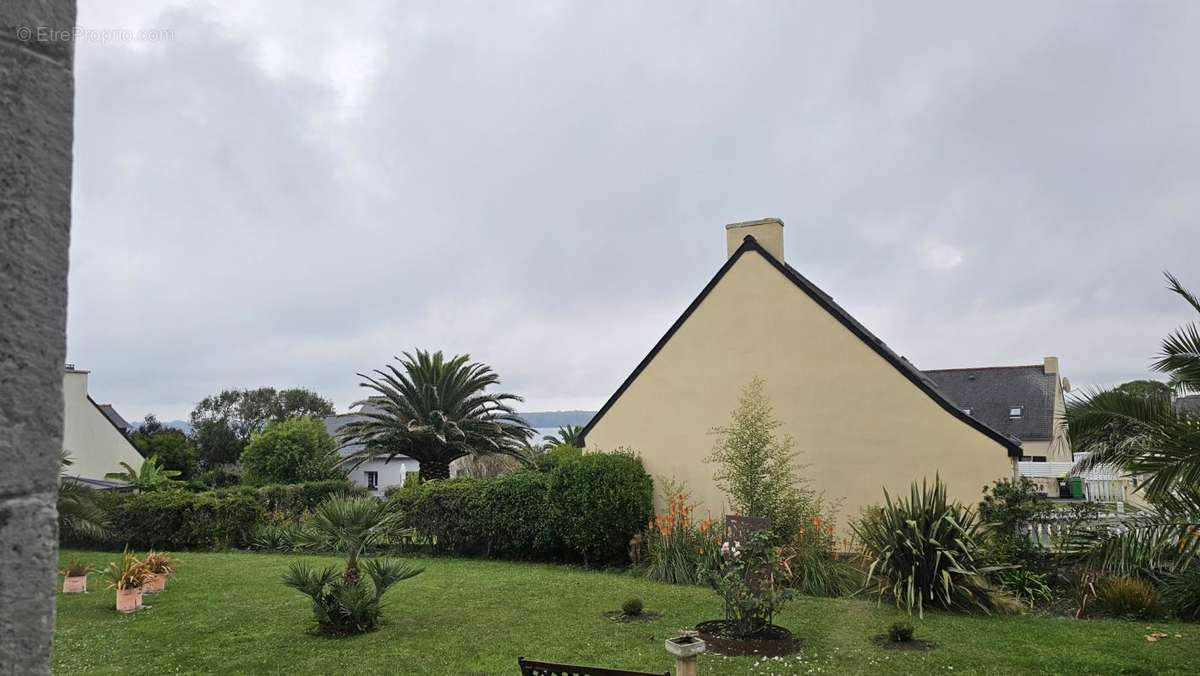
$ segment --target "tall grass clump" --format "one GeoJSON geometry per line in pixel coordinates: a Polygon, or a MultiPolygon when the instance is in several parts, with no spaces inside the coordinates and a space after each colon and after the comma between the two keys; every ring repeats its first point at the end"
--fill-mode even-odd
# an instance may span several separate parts
{"type": "Polygon", "coordinates": [[[666,512],[652,517],[642,537],[642,545],[644,549],[643,574],[652,580],[676,584],[699,584],[704,582],[706,571],[714,567],[718,559],[720,546],[713,520],[710,516],[698,521],[694,519],[695,506],[688,503],[688,493],[683,485],[668,482],[665,487],[666,497],[666,512]]]}

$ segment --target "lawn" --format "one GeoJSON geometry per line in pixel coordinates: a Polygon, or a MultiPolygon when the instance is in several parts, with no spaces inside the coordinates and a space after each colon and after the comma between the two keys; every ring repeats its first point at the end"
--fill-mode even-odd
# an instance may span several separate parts
{"type": "MultiPolygon", "coordinates": [[[[53,668],[61,674],[268,673],[515,674],[517,656],[658,671],[672,667],[662,642],[678,630],[721,615],[719,599],[705,588],[662,585],[631,576],[548,565],[436,558],[422,560],[426,573],[389,591],[384,627],[376,632],[345,640],[312,636],[309,600],[278,582],[289,561],[302,558],[321,565],[337,558],[241,553],[185,553],[166,593],[147,597],[148,610],[124,616],[112,610],[114,597],[93,574],[88,595],[59,596],[53,668]],[[638,596],[662,618],[648,623],[616,623],[603,616],[631,596],[638,596]]],[[[938,644],[928,653],[884,651],[869,641],[903,614],[868,601],[801,597],[776,619],[806,642],[802,656],[755,665],[755,659],[703,655],[700,674],[1062,673],[1067,674],[1144,674],[1195,673],[1200,655],[1200,624],[1103,620],[1080,621],[1035,617],[992,618],[935,613],[916,623],[918,636],[938,644]],[[1153,644],[1143,638],[1152,628],[1171,636],[1153,644]]],[[[61,559],[82,558],[100,567],[117,556],[113,553],[66,552],[61,559]]]]}

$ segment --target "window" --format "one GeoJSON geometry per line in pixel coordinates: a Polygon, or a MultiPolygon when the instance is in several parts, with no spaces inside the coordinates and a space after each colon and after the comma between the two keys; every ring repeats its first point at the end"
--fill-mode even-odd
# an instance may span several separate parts
{"type": "Polygon", "coordinates": [[[1023,413],[1023,406],[1012,406],[1010,408],[1009,415],[1010,419],[1018,419],[1022,417],[1023,413]]]}
{"type": "Polygon", "coordinates": [[[378,490],[378,471],[364,471],[368,491],[369,490],[378,490]]]}
{"type": "Polygon", "coordinates": [[[1022,455],[1019,459],[1020,461],[1033,462],[1047,462],[1047,456],[1026,456],[1022,455]]]}

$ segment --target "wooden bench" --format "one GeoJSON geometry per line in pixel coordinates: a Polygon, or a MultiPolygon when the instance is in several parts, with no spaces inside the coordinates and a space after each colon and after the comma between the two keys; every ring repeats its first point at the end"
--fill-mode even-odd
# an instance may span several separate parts
{"type": "Polygon", "coordinates": [[[518,662],[523,676],[671,676],[669,671],[655,673],[573,665],[527,660],[523,657],[519,657],[518,662]]]}

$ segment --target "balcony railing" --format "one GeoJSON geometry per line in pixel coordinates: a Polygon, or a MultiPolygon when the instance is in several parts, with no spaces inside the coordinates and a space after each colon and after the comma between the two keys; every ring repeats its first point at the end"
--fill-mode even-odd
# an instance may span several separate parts
{"type": "MultiPolygon", "coordinates": [[[[1037,483],[1050,484],[1053,480],[1053,486],[1057,486],[1057,481],[1077,477],[1083,480],[1083,499],[1098,502],[1126,502],[1135,485],[1131,478],[1120,474],[1112,466],[1102,466],[1093,468],[1086,471],[1073,473],[1072,470],[1078,462],[1086,457],[1086,453],[1076,453],[1073,462],[1044,462],[1022,461],[1017,462],[1017,475],[1043,481],[1037,483]]],[[[1049,491],[1052,496],[1057,496],[1057,491],[1049,491]]]]}

